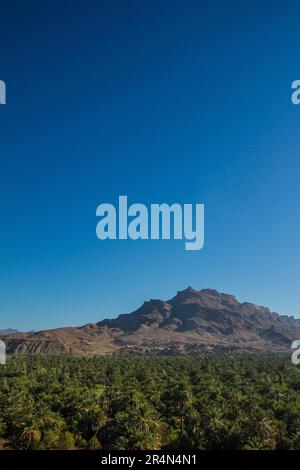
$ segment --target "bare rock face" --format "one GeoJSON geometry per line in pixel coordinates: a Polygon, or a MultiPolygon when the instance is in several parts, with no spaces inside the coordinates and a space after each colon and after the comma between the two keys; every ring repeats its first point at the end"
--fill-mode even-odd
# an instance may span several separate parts
{"type": "Polygon", "coordinates": [[[114,328],[118,328],[125,332],[132,332],[138,330],[142,326],[159,326],[164,319],[168,318],[169,314],[173,307],[169,304],[160,300],[151,300],[145,302],[139,309],[130,314],[122,314],[118,316],[118,318],[110,320],[104,320],[96,324],[100,327],[114,328]]]}
{"type": "Polygon", "coordinates": [[[189,288],[180,291],[169,301],[155,300],[146,301],[140,308],[130,314],[121,314],[117,318],[103,320],[96,324],[89,324],[75,328],[61,328],[31,333],[13,333],[2,337],[6,343],[8,353],[17,354],[82,355],[121,354],[186,354],[206,352],[281,352],[288,351],[293,340],[300,339],[300,320],[275,313],[264,307],[257,306],[247,302],[241,303],[232,295],[221,293],[212,289],[204,289],[199,291],[189,288]]]}

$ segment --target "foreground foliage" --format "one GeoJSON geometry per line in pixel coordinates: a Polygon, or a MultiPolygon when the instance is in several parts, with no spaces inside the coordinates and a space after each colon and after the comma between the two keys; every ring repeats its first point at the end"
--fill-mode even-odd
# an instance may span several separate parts
{"type": "Polygon", "coordinates": [[[7,366],[0,366],[0,446],[4,448],[31,449],[196,449],[300,449],[300,368],[291,364],[289,357],[283,356],[241,355],[237,356],[224,355],[220,356],[179,357],[106,357],[84,358],[42,357],[9,357],[7,366]]]}

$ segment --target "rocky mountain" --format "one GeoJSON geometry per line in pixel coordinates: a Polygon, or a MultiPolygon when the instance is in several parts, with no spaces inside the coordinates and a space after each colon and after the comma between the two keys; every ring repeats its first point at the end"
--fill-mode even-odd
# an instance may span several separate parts
{"type": "Polygon", "coordinates": [[[293,340],[300,339],[300,320],[272,312],[268,308],[255,305],[247,302],[241,303],[232,295],[221,293],[212,289],[205,289],[198,291],[188,287],[169,300],[165,301],[153,299],[144,303],[141,307],[132,313],[119,315],[116,319],[107,319],[95,324],[88,324],[81,327],[68,327],[29,333],[12,333],[1,338],[6,342],[8,354],[45,354],[58,355],[63,354],[86,355],[115,354],[182,354],[208,352],[276,352],[289,351],[293,340]]]}
{"type": "Polygon", "coordinates": [[[10,329],[10,328],[8,329],[0,330],[0,336],[7,335],[11,334],[16,333],[19,331],[15,329],[10,329]]]}

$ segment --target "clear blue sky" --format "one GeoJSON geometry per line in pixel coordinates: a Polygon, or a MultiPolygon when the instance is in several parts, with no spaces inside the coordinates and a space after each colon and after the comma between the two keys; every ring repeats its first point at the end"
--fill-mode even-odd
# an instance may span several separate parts
{"type": "Polygon", "coordinates": [[[0,78],[7,83],[7,106],[0,106],[0,328],[36,329],[66,325],[77,325],[131,311],[148,298],[169,298],[189,285],[197,289],[209,287],[234,294],[242,301],[252,301],[282,313],[300,316],[299,286],[300,270],[300,182],[300,108],[290,103],[290,84],[300,77],[299,51],[300,35],[299,23],[300,5],[295,1],[146,1],[55,1],[50,2],[3,0],[0,7],[0,78]],[[95,234],[97,204],[116,201],[120,194],[127,194],[130,202],[204,203],[206,207],[206,244],[202,252],[185,251],[183,241],[99,241],[95,234]]]}

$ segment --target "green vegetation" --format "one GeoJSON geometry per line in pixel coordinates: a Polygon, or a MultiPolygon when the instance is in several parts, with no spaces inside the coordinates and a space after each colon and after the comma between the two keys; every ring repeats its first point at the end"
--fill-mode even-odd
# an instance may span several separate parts
{"type": "Polygon", "coordinates": [[[97,357],[93,358],[35,357],[9,357],[7,366],[0,366],[0,444],[1,448],[30,449],[233,449],[300,449],[300,368],[292,364],[288,356],[238,355],[192,357],[97,357]]]}

